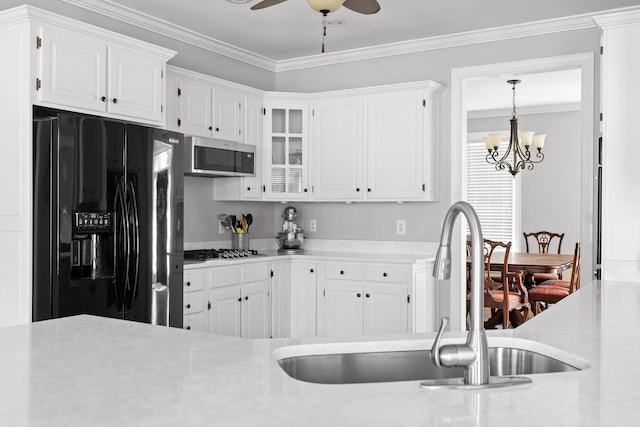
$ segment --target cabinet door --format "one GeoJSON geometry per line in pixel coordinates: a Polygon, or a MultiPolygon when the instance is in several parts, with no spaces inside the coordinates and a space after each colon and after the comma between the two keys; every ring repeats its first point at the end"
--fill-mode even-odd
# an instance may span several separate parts
{"type": "Polygon", "coordinates": [[[347,200],[362,199],[364,194],[362,165],[364,156],[363,143],[363,98],[356,98],[325,102],[314,105],[311,124],[312,129],[314,153],[313,160],[313,198],[317,200],[347,200]]]}
{"type": "Polygon", "coordinates": [[[407,285],[403,284],[366,283],[364,290],[364,335],[382,334],[403,333],[408,332],[408,318],[409,294],[407,285]]]}
{"type": "Polygon", "coordinates": [[[106,111],[107,89],[106,85],[107,57],[107,48],[106,44],[96,39],[88,37],[80,37],[76,34],[44,26],[40,31],[42,45],[39,51],[40,65],[39,74],[41,82],[41,87],[37,92],[38,101],[66,106],[71,106],[91,111],[102,112],[106,111]]]}
{"type": "Polygon", "coordinates": [[[268,338],[271,336],[270,315],[269,281],[266,280],[242,285],[241,290],[242,303],[241,312],[241,316],[242,338],[268,338]]]}
{"type": "Polygon", "coordinates": [[[424,108],[422,91],[411,91],[399,93],[367,97],[367,198],[378,200],[421,200],[423,191],[423,160],[424,108]]]}
{"type": "Polygon", "coordinates": [[[266,108],[265,121],[265,136],[264,149],[265,157],[264,162],[266,170],[265,177],[266,191],[265,196],[270,199],[281,200],[301,200],[309,198],[308,175],[307,109],[306,105],[276,105],[272,104],[266,108]]]}
{"type": "Polygon", "coordinates": [[[272,264],[271,269],[273,273],[271,280],[272,295],[272,338],[285,338],[290,336],[290,286],[291,282],[290,265],[289,261],[277,262],[272,264]]]}
{"type": "Polygon", "coordinates": [[[177,77],[171,75],[167,75],[166,84],[167,84],[166,95],[166,129],[178,132],[182,132],[179,121],[180,115],[180,104],[179,87],[180,83],[177,77]]]}
{"type": "Polygon", "coordinates": [[[209,294],[211,306],[209,313],[210,325],[210,332],[225,335],[241,337],[241,299],[239,286],[231,286],[229,287],[215,288],[211,290],[209,294]]]}
{"type": "Polygon", "coordinates": [[[187,80],[182,80],[180,84],[180,131],[186,135],[208,137],[212,137],[212,91],[210,86],[187,80]]]}
{"type": "Polygon", "coordinates": [[[213,92],[213,132],[212,134],[213,138],[238,142],[241,142],[241,123],[242,119],[241,98],[240,94],[222,89],[215,88],[213,92]]]}
{"type": "Polygon", "coordinates": [[[262,197],[262,174],[263,170],[262,159],[262,123],[263,119],[262,108],[262,99],[258,97],[250,97],[248,96],[244,98],[244,106],[243,110],[244,118],[243,129],[244,127],[243,140],[244,143],[256,146],[255,161],[255,177],[242,177],[242,198],[245,200],[260,200],[262,197]]]}
{"type": "Polygon", "coordinates": [[[108,79],[108,112],[155,121],[162,121],[162,99],[164,83],[163,79],[164,65],[163,61],[136,51],[119,47],[109,46],[108,51],[109,68],[108,79]]]}
{"type": "Polygon", "coordinates": [[[316,286],[317,268],[315,263],[291,261],[291,276],[290,299],[291,303],[290,314],[290,337],[303,337],[316,336],[316,323],[317,319],[316,300],[316,286]]]}
{"type": "Polygon", "coordinates": [[[353,282],[325,279],[324,284],[323,300],[324,298],[322,321],[319,325],[318,336],[335,337],[351,337],[363,335],[364,330],[363,323],[363,288],[361,282],[353,282]]]}

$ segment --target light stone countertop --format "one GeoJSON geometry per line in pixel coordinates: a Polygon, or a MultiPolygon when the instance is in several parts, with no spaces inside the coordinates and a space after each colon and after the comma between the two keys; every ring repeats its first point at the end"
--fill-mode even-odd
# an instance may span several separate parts
{"type": "MultiPolygon", "coordinates": [[[[423,391],[418,388],[418,381],[370,384],[324,385],[301,382],[288,377],[278,366],[275,356],[290,351],[283,346],[329,341],[321,339],[298,339],[248,340],[90,316],[77,316],[0,329],[0,424],[10,426],[482,426],[633,426],[640,424],[640,325],[640,285],[614,282],[594,282],[516,330],[488,332],[490,336],[511,336],[537,340],[588,360],[592,367],[583,371],[554,374],[532,375],[533,383],[525,386],[487,391],[423,391]]],[[[359,344],[341,344],[347,347],[366,345],[382,348],[400,346],[429,346],[433,335],[399,335],[385,338],[361,338],[359,344]]]]}
{"type": "Polygon", "coordinates": [[[345,262],[363,262],[386,263],[415,264],[431,262],[435,260],[435,255],[430,254],[408,253],[410,254],[396,253],[362,252],[355,252],[347,251],[343,252],[320,250],[306,250],[301,254],[285,254],[281,255],[277,254],[277,250],[265,250],[259,252],[265,256],[245,258],[223,259],[219,258],[200,262],[194,261],[185,262],[184,266],[185,270],[197,268],[213,266],[242,264],[247,263],[254,262],[294,260],[311,260],[345,262]]]}

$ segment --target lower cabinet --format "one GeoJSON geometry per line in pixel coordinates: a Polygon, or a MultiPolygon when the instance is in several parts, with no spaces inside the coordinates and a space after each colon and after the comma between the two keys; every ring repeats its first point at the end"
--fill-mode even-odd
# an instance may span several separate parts
{"type": "Polygon", "coordinates": [[[321,283],[318,287],[318,323],[317,328],[319,336],[333,337],[401,333],[409,332],[409,308],[411,301],[410,296],[409,267],[405,266],[370,264],[328,264],[324,265],[321,283]]]}
{"type": "Polygon", "coordinates": [[[246,338],[270,338],[270,311],[269,282],[267,280],[253,283],[212,289],[209,294],[210,309],[209,318],[209,332],[235,336],[246,338]]]}
{"type": "Polygon", "coordinates": [[[206,330],[206,323],[203,309],[204,303],[203,288],[205,281],[205,269],[199,269],[195,270],[184,270],[183,295],[183,328],[189,330],[202,331],[206,330]]]}

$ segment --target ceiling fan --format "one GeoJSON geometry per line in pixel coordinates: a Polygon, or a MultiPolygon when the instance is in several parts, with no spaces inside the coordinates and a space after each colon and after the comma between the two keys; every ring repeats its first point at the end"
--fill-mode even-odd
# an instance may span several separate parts
{"type": "MultiPolygon", "coordinates": [[[[315,10],[322,13],[326,16],[327,13],[333,12],[343,6],[355,12],[363,14],[375,14],[380,10],[380,6],[376,0],[307,0],[310,6],[315,10]]],[[[251,10],[257,10],[276,5],[287,0],[264,0],[251,7],[251,10]]]]}
{"type": "MultiPolygon", "coordinates": [[[[311,8],[316,11],[322,13],[323,17],[322,26],[323,24],[323,29],[321,53],[325,53],[325,48],[324,39],[326,35],[326,28],[327,24],[326,18],[328,13],[336,11],[342,6],[343,6],[355,12],[363,14],[375,14],[380,10],[380,6],[376,0],[307,0],[311,8]]],[[[276,5],[287,0],[263,0],[251,7],[251,10],[257,10],[276,5]]]]}

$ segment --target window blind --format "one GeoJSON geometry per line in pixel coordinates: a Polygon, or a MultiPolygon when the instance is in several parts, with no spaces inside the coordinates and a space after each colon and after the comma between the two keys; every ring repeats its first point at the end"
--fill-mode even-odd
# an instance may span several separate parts
{"type": "Polygon", "coordinates": [[[515,203],[515,179],[506,171],[496,171],[495,166],[487,163],[485,159],[487,152],[483,141],[470,140],[467,146],[467,200],[475,209],[479,217],[484,238],[506,242],[514,240],[516,224],[514,207],[515,203]]]}

